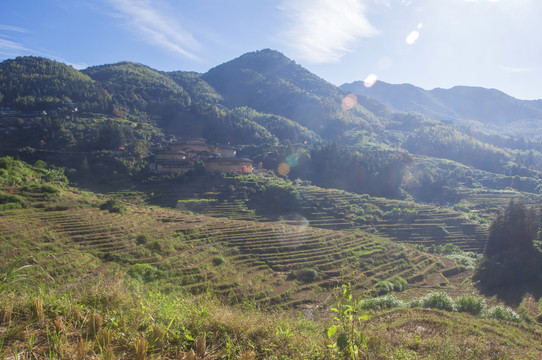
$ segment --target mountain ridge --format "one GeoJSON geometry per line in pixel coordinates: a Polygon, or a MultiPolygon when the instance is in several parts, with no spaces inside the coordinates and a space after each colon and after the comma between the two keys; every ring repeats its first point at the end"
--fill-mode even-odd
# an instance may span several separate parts
{"type": "Polygon", "coordinates": [[[542,120],[542,100],[523,100],[517,99],[499,90],[481,87],[458,85],[448,89],[438,88],[426,90],[411,84],[394,84],[378,81],[371,87],[366,87],[362,81],[357,81],[350,83],[346,83],[340,86],[343,90],[378,100],[396,111],[418,112],[422,115],[445,121],[474,120],[485,124],[501,126],[520,121],[542,120]]]}

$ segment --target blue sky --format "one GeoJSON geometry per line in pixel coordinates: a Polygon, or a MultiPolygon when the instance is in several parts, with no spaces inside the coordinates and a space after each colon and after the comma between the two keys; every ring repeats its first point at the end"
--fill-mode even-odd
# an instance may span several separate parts
{"type": "Polygon", "coordinates": [[[0,60],[25,55],[45,56],[80,68],[126,60],[142,63],[159,70],[181,70],[202,72],[247,52],[267,48],[278,50],[321,77],[337,85],[370,77],[393,83],[409,83],[428,89],[458,85],[480,86],[499,89],[519,99],[542,99],[542,1],[535,0],[193,0],[2,0],[0,7],[0,60]]]}

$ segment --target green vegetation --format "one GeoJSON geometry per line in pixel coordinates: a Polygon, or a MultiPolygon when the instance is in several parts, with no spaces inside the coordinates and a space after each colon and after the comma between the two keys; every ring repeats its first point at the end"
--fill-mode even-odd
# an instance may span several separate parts
{"type": "Polygon", "coordinates": [[[107,210],[112,213],[126,214],[127,210],[126,208],[119,200],[111,198],[113,199],[109,199],[101,205],[100,204],[100,209],[103,210],[107,210]]]}
{"type": "Polygon", "coordinates": [[[370,99],[347,97],[346,93],[309,72],[277,52],[266,50],[245,55],[202,74],[187,72],[161,72],[129,62],[93,67],[80,72],[51,60],[26,57],[0,63],[0,150],[13,156],[0,158],[0,353],[0,358],[135,358],[226,359],[503,358],[539,358],[542,353],[540,331],[542,308],[538,286],[541,269],[540,215],[522,202],[511,201],[505,211],[494,214],[513,198],[537,204],[542,186],[542,144],[489,136],[410,114],[395,113],[370,99]],[[153,173],[153,153],[184,137],[205,137],[209,144],[236,144],[238,155],[252,158],[258,171],[252,174],[206,174],[202,167],[182,175],[153,173]],[[68,179],[105,194],[95,194],[68,186],[68,179]],[[479,290],[470,279],[475,274],[479,290]]]}
{"type": "Polygon", "coordinates": [[[124,214],[100,210],[104,204],[114,204],[118,201],[44,181],[44,165],[32,167],[8,158],[8,171],[16,169],[22,174],[35,174],[33,183],[3,187],[24,197],[27,208],[3,210],[0,219],[1,252],[9,255],[0,259],[0,309],[2,356],[100,358],[180,358],[193,356],[212,358],[278,358],[289,359],[324,358],[328,359],[396,357],[400,354],[422,357],[436,356],[461,359],[465,357],[465,343],[481,360],[502,356],[517,358],[542,354],[537,323],[508,325],[529,318],[501,305],[489,307],[477,298],[456,297],[451,303],[458,312],[452,317],[445,311],[424,308],[450,309],[441,305],[449,296],[441,291],[473,292],[474,288],[463,281],[469,274],[447,259],[366,235],[291,225],[284,223],[239,221],[184,214],[172,210],[124,205],[129,211],[124,214]],[[376,292],[377,279],[386,279],[405,300],[390,296],[371,299],[362,296],[376,292]],[[299,317],[277,312],[281,307],[301,311],[299,317]],[[492,333],[493,346],[478,340],[488,332],[492,333]],[[46,210],[61,205],[58,211],[46,210]],[[292,271],[296,278],[287,279],[292,271]]]}
{"type": "Polygon", "coordinates": [[[489,237],[485,251],[485,258],[477,274],[482,284],[489,290],[503,293],[507,289],[533,289],[538,287],[539,276],[542,272],[542,252],[533,242],[538,239],[541,230],[540,215],[532,208],[527,206],[522,202],[511,201],[503,214],[499,214],[490,227],[489,237]]]}

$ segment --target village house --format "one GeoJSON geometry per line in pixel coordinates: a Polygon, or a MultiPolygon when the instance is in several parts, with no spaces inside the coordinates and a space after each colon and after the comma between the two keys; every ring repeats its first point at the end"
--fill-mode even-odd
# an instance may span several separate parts
{"type": "Polygon", "coordinates": [[[175,152],[179,151],[183,151],[187,153],[202,152],[200,151],[209,152],[210,148],[205,139],[199,138],[189,139],[170,145],[170,150],[175,152]]]}
{"type": "Polygon", "coordinates": [[[196,161],[202,161],[207,172],[212,172],[219,171],[249,173],[253,171],[252,160],[245,158],[236,158],[237,151],[235,147],[229,146],[217,146],[213,148],[207,144],[205,139],[198,138],[188,139],[171,144],[167,150],[160,150],[155,152],[155,161],[152,168],[157,172],[161,173],[182,174],[193,169],[196,161]]]}
{"type": "Polygon", "coordinates": [[[169,150],[165,151],[162,151],[155,153],[155,159],[158,160],[170,160],[168,161],[175,160],[185,160],[187,157],[187,153],[186,153],[182,151],[176,151],[169,150]]]}
{"type": "Polygon", "coordinates": [[[252,173],[253,169],[252,160],[245,158],[215,158],[204,162],[205,167],[206,171],[212,172],[217,171],[227,172],[231,172],[252,173]]]}
{"type": "Polygon", "coordinates": [[[215,148],[215,151],[219,153],[223,158],[234,158],[236,155],[236,151],[237,151],[234,147],[228,146],[220,146],[215,148]]]}
{"type": "Polygon", "coordinates": [[[193,169],[194,165],[193,161],[187,160],[165,160],[163,161],[156,161],[154,165],[154,170],[160,173],[179,174],[183,174],[193,169]]]}

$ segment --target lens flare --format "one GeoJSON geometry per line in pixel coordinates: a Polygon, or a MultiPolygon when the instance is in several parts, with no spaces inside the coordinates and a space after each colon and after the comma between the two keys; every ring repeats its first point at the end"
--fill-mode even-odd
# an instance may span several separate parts
{"type": "Polygon", "coordinates": [[[286,158],[286,162],[289,167],[291,168],[297,166],[299,161],[299,157],[295,154],[289,154],[286,158]]]}
{"type": "Polygon", "coordinates": [[[297,213],[292,213],[285,216],[284,217],[284,223],[293,226],[291,232],[293,233],[300,234],[304,232],[307,228],[309,225],[309,221],[303,216],[297,213]]]}
{"type": "Polygon", "coordinates": [[[364,81],[364,86],[368,88],[372,87],[377,81],[378,79],[376,75],[377,74],[369,74],[364,81]]]}
{"type": "Polygon", "coordinates": [[[277,171],[280,175],[285,176],[290,172],[290,166],[286,163],[284,162],[278,165],[277,171]]]}
{"type": "Polygon", "coordinates": [[[410,45],[414,44],[418,39],[420,34],[419,33],[418,31],[414,30],[406,37],[406,43],[410,45]]]}
{"type": "Polygon", "coordinates": [[[342,101],[342,108],[345,110],[349,110],[355,106],[357,102],[357,96],[353,94],[348,94],[342,101]]]}

